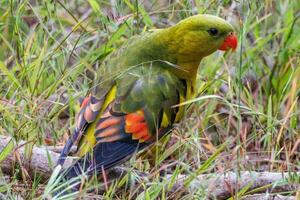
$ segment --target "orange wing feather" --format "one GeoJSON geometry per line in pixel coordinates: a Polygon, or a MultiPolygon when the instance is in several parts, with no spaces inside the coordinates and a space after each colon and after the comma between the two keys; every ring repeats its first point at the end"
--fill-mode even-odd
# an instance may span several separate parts
{"type": "Polygon", "coordinates": [[[144,115],[143,111],[138,111],[134,113],[131,113],[119,116],[115,116],[110,112],[109,107],[102,116],[99,120],[95,131],[95,135],[98,141],[98,142],[102,142],[107,141],[108,138],[117,140],[121,139],[129,136],[126,134],[131,134],[132,140],[139,140],[139,142],[144,142],[150,139],[152,135],[149,131],[144,115]]]}

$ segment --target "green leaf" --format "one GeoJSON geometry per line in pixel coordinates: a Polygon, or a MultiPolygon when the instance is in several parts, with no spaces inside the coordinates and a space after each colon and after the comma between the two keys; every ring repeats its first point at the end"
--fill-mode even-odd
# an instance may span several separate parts
{"type": "Polygon", "coordinates": [[[89,3],[93,10],[96,14],[100,14],[101,13],[101,9],[100,6],[97,1],[93,0],[88,0],[89,3]]]}
{"type": "Polygon", "coordinates": [[[210,159],[208,159],[200,166],[196,172],[192,174],[184,181],[184,185],[187,186],[199,175],[207,170],[213,162],[214,161],[215,161],[220,153],[226,148],[227,144],[228,143],[225,143],[223,144],[215,151],[213,155],[208,158],[210,159]]]}
{"type": "Polygon", "coordinates": [[[2,71],[4,75],[6,75],[9,80],[13,83],[19,88],[21,89],[22,92],[22,87],[19,81],[18,80],[10,70],[9,72],[9,70],[4,63],[0,61],[0,71],[2,71]]]}
{"type": "MultiPolygon", "coordinates": [[[[238,196],[240,198],[250,189],[253,184],[253,182],[251,182],[246,185],[240,190],[239,189],[238,196]]],[[[236,199],[232,197],[227,200],[232,200],[236,199]]]]}
{"type": "Polygon", "coordinates": [[[174,153],[178,148],[182,146],[183,145],[179,142],[176,143],[169,148],[165,149],[162,155],[160,156],[159,156],[158,160],[157,165],[160,165],[162,161],[163,161],[168,157],[173,154],[174,154],[174,153]]]}
{"type": "Polygon", "coordinates": [[[143,200],[141,199],[152,200],[157,199],[157,198],[165,185],[164,181],[163,183],[160,183],[154,184],[143,192],[139,194],[137,198],[135,199],[138,200],[143,200]]]}
{"type": "Polygon", "coordinates": [[[176,180],[178,176],[179,175],[181,170],[180,169],[179,167],[176,167],[175,171],[174,171],[168,184],[168,185],[167,189],[170,190],[171,190],[176,182],[176,180]]]}
{"type": "Polygon", "coordinates": [[[14,147],[14,144],[13,139],[10,139],[10,140],[3,149],[0,153],[0,163],[11,153],[14,147]]]}

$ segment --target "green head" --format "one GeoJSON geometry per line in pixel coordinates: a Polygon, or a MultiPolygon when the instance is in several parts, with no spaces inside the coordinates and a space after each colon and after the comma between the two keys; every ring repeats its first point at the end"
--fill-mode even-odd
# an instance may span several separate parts
{"type": "Polygon", "coordinates": [[[177,24],[169,29],[173,35],[172,37],[173,41],[175,41],[171,47],[177,53],[179,64],[188,63],[199,63],[203,57],[207,56],[219,49],[220,50],[227,50],[232,49],[234,50],[237,46],[237,39],[234,34],[234,30],[231,24],[220,18],[216,16],[203,14],[199,14],[185,19],[181,21],[177,24]]]}

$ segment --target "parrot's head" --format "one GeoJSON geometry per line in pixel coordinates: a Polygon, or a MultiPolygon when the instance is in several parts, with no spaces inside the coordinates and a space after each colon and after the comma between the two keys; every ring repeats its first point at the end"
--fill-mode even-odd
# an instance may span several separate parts
{"type": "Polygon", "coordinates": [[[226,51],[231,49],[235,50],[237,46],[237,38],[235,34],[232,25],[227,22],[223,19],[216,16],[204,14],[200,14],[198,15],[192,16],[181,21],[170,29],[175,29],[175,38],[178,42],[180,47],[177,51],[183,62],[194,61],[200,60],[204,57],[211,54],[217,50],[221,50],[226,51]]]}

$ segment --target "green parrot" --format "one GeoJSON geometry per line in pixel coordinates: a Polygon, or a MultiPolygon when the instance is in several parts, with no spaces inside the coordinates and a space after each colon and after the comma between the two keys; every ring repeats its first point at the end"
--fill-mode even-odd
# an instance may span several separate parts
{"type": "Polygon", "coordinates": [[[77,115],[74,133],[65,145],[60,157],[58,164],[62,165],[74,142],[79,146],[76,155],[81,158],[65,171],[63,179],[68,180],[85,172],[89,176],[110,168],[128,160],[133,154],[149,146],[171,130],[173,125],[181,120],[184,115],[184,106],[178,107],[174,106],[190,99],[194,96],[197,71],[201,60],[219,49],[225,51],[231,49],[235,50],[237,46],[237,38],[231,25],[219,17],[203,14],[199,14],[185,19],[173,26],[168,28],[155,30],[129,39],[122,47],[107,56],[97,72],[97,81],[91,90],[90,95],[85,98],[77,115]]]}

